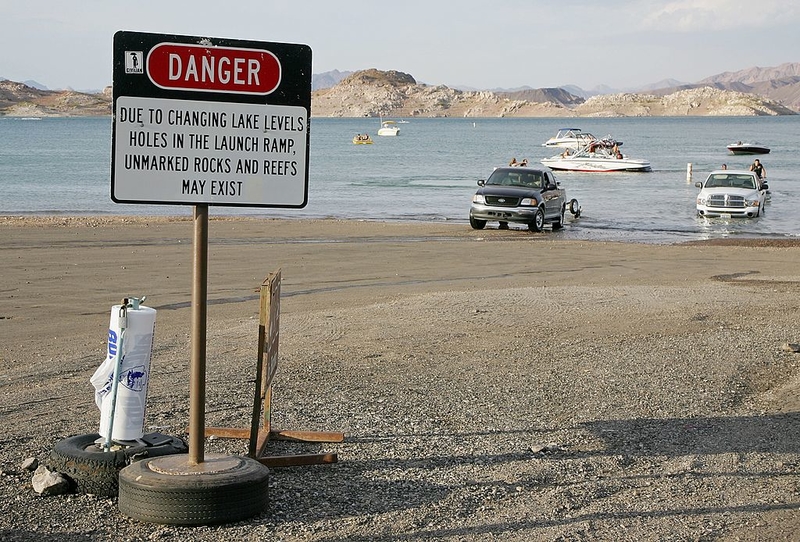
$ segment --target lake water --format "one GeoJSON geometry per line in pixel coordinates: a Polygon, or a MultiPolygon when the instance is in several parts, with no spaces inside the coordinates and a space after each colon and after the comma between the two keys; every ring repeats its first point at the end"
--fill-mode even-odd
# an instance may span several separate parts
{"type": "MultiPolygon", "coordinates": [[[[579,199],[583,216],[573,221],[568,213],[566,228],[554,234],[562,238],[666,243],[722,237],[767,235],[794,237],[800,235],[800,215],[793,206],[800,200],[800,115],[786,117],[513,119],[407,119],[398,137],[377,137],[378,119],[311,119],[309,202],[305,209],[272,209],[211,207],[210,214],[300,218],[321,217],[389,221],[451,221],[468,227],[468,210],[477,179],[486,178],[494,166],[506,165],[513,156],[534,163],[557,152],[540,145],[560,128],[573,126],[600,136],[610,135],[624,142],[622,150],[631,157],[650,160],[652,173],[555,173],[570,198],[579,199]],[[708,171],[727,163],[729,168],[748,167],[754,156],[730,156],[725,145],[738,140],[759,142],[771,148],[771,154],[758,156],[766,167],[772,194],[763,217],[752,219],[706,219],[695,216],[696,187],[687,180],[687,163],[693,164],[694,180],[702,180],[708,171]],[[373,145],[352,145],[353,134],[371,133],[373,145]]],[[[45,118],[37,121],[0,117],[0,215],[52,214],[109,215],[192,215],[191,206],[115,204],[110,198],[111,118],[45,118]]]]}

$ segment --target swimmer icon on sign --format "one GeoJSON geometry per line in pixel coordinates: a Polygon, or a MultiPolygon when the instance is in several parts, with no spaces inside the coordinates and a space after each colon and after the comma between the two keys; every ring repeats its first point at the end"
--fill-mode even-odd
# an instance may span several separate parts
{"type": "Polygon", "coordinates": [[[143,51],[126,51],[125,58],[125,74],[144,74],[143,57],[143,51]]]}

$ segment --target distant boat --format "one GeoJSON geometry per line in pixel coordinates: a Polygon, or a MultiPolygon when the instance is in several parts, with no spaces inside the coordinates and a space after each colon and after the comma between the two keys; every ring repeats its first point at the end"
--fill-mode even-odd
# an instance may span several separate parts
{"type": "Polygon", "coordinates": [[[379,136],[395,136],[399,135],[400,129],[397,125],[395,121],[388,120],[381,122],[381,127],[377,132],[379,136]]]}
{"type": "Polygon", "coordinates": [[[579,128],[560,128],[555,136],[549,138],[542,146],[549,147],[557,147],[580,148],[592,141],[596,138],[591,134],[582,132],[579,128]]]}
{"type": "Polygon", "coordinates": [[[744,143],[741,141],[728,145],[727,148],[730,153],[736,155],[763,154],[769,154],[770,149],[757,143],[744,143]]]}
{"type": "MultiPolygon", "coordinates": [[[[588,132],[583,132],[577,128],[562,128],[558,130],[556,135],[548,139],[542,146],[547,147],[554,147],[579,149],[598,139],[592,134],[588,132]]],[[[610,142],[620,147],[623,142],[614,140],[610,142]]],[[[611,140],[610,136],[606,136],[605,140],[611,140]]]]}
{"type": "Polygon", "coordinates": [[[358,134],[353,137],[353,143],[356,144],[371,144],[374,142],[368,134],[358,134]]]}

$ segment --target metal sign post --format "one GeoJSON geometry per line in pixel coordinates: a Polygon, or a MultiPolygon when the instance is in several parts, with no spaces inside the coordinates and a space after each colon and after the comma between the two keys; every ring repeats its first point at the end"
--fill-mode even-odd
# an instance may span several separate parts
{"type": "Polygon", "coordinates": [[[204,461],[205,394],[206,369],[207,325],[208,227],[208,205],[198,204],[194,208],[193,263],[192,309],[192,350],[190,368],[190,382],[189,463],[196,465],[204,461]]]}

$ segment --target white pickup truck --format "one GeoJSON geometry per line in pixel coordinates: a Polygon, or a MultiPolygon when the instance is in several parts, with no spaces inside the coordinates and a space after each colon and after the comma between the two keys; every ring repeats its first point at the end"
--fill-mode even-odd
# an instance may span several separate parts
{"type": "Polygon", "coordinates": [[[763,215],[767,190],[767,186],[754,172],[743,170],[715,170],[710,173],[704,182],[698,182],[694,185],[701,189],[696,199],[696,206],[698,215],[709,217],[727,216],[734,217],[757,217],[763,215]]]}

